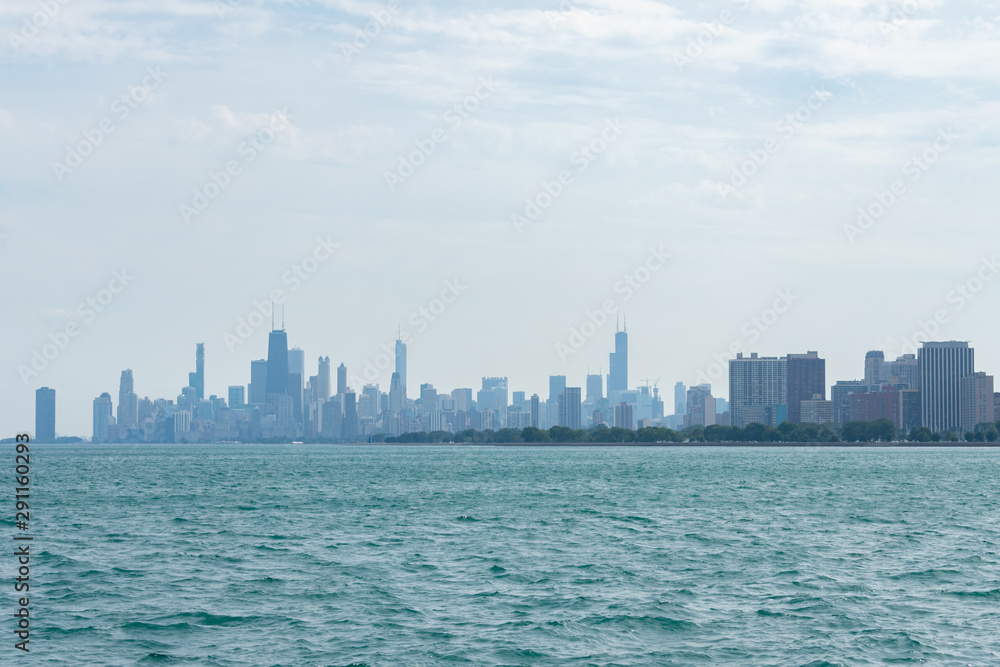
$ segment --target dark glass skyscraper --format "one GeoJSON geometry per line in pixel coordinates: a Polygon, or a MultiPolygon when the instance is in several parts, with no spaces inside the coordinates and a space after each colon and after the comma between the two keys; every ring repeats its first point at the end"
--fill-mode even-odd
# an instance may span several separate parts
{"type": "Polygon", "coordinates": [[[289,360],[287,340],[287,333],[283,330],[272,330],[269,335],[266,384],[266,394],[287,394],[289,375],[289,360]]]}
{"type": "Polygon", "coordinates": [[[608,398],[615,402],[619,393],[628,390],[628,343],[627,330],[616,331],[615,338],[615,351],[610,354],[610,366],[608,380],[608,398]]]}
{"type": "Polygon", "coordinates": [[[795,423],[801,423],[801,401],[816,399],[825,400],[825,360],[818,357],[818,353],[811,351],[806,354],[788,354],[787,359],[787,413],[788,421],[795,423]]]}
{"type": "Polygon", "coordinates": [[[36,390],[35,421],[35,441],[41,443],[51,443],[55,441],[55,390],[47,387],[42,387],[36,390]]]}
{"type": "Polygon", "coordinates": [[[199,400],[204,398],[204,364],[205,356],[203,343],[198,343],[196,347],[196,371],[189,373],[189,386],[194,387],[196,391],[196,396],[199,400]]]}
{"type": "Polygon", "coordinates": [[[251,405],[265,405],[266,401],[267,368],[268,364],[266,359],[251,361],[251,380],[249,388],[249,395],[248,400],[251,405]]]}
{"type": "Polygon", "coordinates": [[[347,367],[342,363],[337,370],[337,394],[341,395],[345,393],[347,389],[347,367]]]}
{"type": "Polygon", "coordinates": [[[395,372],[399,374],[400,383],[402,390],[404,401],[407,394],[407,375],[406,368],[407,364],[406,353],[406,344],[401,339],[397,339],[395,343],[395,372]]]}

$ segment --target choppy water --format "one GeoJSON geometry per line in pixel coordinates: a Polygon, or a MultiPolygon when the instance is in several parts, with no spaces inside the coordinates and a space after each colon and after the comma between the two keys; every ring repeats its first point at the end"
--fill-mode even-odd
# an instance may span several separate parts
{"type": "MultiPolygon", "coordinates": [[[[952,449],[795,449],[331,447],[292,446],[135,446],[38,447],[33,450],[33,651],[15,664],[102,665],[553,665],[763,665],[1000,664],[999,451],[952,449]]],[[[11,634],[3,632],[0,662],[14,665],[11,634]]],[[[0,600],[11,609],[12,587],[4,583],[0,600]]]]}

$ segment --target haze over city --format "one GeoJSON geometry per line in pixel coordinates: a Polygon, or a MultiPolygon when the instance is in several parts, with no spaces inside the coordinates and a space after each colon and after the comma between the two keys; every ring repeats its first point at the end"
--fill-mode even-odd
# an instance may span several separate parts
{"type": "MultiPolygon", "coordinates": [[[[291,346],[303,348],[311,366],[320,354],[358,374],[404,331],[408,333],[410,386],[478,387],[482,376],[507,376],[511,389],[546,395],[549,375],[566,375],[572,387],[606,367],[616,323],[606,302],[628,318],[631,384],[658,377],[663,394],[678,380],[691,386],[734,346],[766,356],[819,350],[829,380],[861,378],[865,352],[910,353],[915,334],[936,328],[931,340],[971,340],[979,369],[997,372],[994,189],[998,148],[996,10],[987,4],[781,2],[698,4],[555,2],[545,5],[190,2],[145,7],[102,2],[64,3],[39,27],[37,2],[3,3],[0,28],[9,48],[0,50],[0,258],[13,320],[4,330],[3,432],[11,434],[30,425],[37,386],[58,390],[60,434],[89,434],[93,397],[117,391],[121,370],[134,369],[138,395],[174,397],[185,384],[195,344],[206,343],[206,394],[249,382],[250,361],[265,356],[270,322],[248,324],[279,290],[291,346]],[[80,331],[43,364],[31,361],[74,325],[80,331]],[[590,321],[594,335],[573,338],[590,321]]],[[[711,377],[716,396],[726,397],[727,383],[711,377]]],[[[387,389],[390,366],[374,380],[387,389]]]]}

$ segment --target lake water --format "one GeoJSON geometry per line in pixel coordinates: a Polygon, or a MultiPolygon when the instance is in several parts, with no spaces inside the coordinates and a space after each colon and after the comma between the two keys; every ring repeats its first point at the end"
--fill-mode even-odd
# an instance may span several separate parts
{"type": "MultiPolygon", "coordinates": [[[[86,665],[765,665],[1000,664],[1000,450],[948,448],[572,448],[252,445],[146,446],[37,446],[32,448],[32,630],[30,655],[14,655],[12,633],[4,631],[3,664],[86,665]]],[[[4,613],[13,608],[13,584],[3,584],[4,613]]]]}

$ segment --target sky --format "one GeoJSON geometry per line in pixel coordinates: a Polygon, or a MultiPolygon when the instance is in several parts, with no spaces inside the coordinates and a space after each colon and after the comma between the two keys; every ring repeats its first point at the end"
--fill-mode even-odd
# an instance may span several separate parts
{"type": "Polygon", "coordinates": [[[441,391],[480,386],[482,376],[508,376],[510,390],[548,395],[548,375],[567,375],[569,386],[583,386],[586,372],[607,372],[617,317],[625,315],[630,342],[629,385],[658,384],[670,410],[674,383],[712,382],[715,396],[728,396],[724,363],[738,351],[770,356],[817,350],[827,361],[827,383],[862,376],[864,352],[880,348],[889,357],[916,350],[921,340],[969,340],[976,348],[976,370],[999,373],[996,195],[1000,141],[1000,6],[996,2],[764,0],[665,3],[646,0],[543,0],[506,3],[214,0],[6,0],[0,6],[0,269],[4,286],[0,436],[34,430],[34,389],[45,385],[57,391],[57,434],[90,437],[92,398],[117,391],[121,370],[132,368],[138,396],[176,398],[193,369],[196,343],[206,344],[206,395],[249,382],[250,360],[266,357],[270,299],[281,301],[290,346],[305,349],[308,375],[321,354],[347,366],[353,389],[370,380],[388,390],[390,346],[400,331],[408,343],[408,395],[426,381],[441,391]]]}

